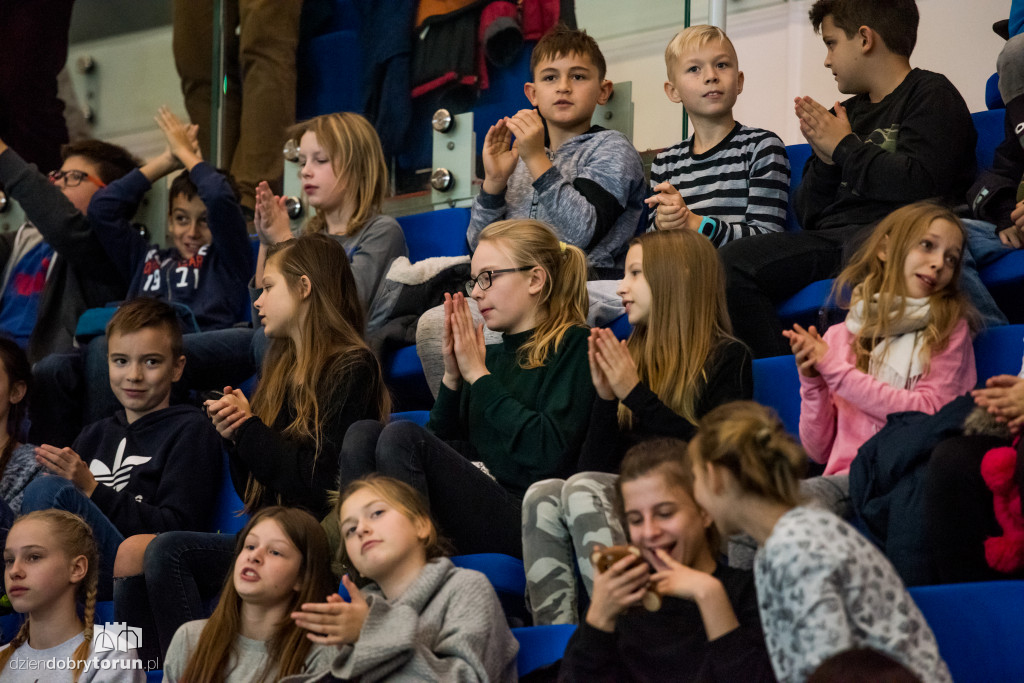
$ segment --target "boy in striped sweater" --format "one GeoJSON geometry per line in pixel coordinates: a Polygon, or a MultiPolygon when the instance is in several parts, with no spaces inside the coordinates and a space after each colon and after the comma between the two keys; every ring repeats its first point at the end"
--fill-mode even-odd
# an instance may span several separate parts
{"type": "Polygon", "coordinates": [[[716,247],[738,238],[781,231],[785,222],[790,173],[788,159],[782,141],[772,132],[745,126],[735,121],[732,110],[743,86],[743,76],[733,44],[720,28],[708,25],[696,25],[679,32],[668,45],[665,55],[668,77],[664,87],[669,100],[683,105],[695,132],[691,137],[660,153],[652,164],[651,185],[655,193],[645,201],[650,208],[649,230],[686,228],[697,231],[709,238],[716,247]]]}

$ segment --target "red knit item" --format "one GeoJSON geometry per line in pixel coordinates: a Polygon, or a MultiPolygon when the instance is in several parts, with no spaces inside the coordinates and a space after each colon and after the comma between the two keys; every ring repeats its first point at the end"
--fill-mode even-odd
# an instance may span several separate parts
{"type": "Polygon", "coordinates": [[[994,509],[996,518],[1004,532],[1002,536],[989,538],[985,542],[986,562],[995,570],[1004,573],[1011,573],[1024,569],[1024,515],[1022,515],[1020,491],[1014,479],[1017,460],[1017,451],[1015,447],[999,447],[988,451],[983,458],[981,465],[981,473],[984,480],[994,495],[994,509]]]}

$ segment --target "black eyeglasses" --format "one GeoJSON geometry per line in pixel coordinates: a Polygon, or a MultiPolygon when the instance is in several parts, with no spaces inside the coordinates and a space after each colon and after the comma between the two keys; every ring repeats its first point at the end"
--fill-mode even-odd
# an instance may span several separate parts
{"type": "Polygon", "coordinates": [[[481,290],[486,290],[491,287],[494,276],[499,274],[515,272],[519,272],[531,270],[534,266],[523,266],[523,267],[495,270],[483,271],[475,278],[471,278],[465,282],[465,288],[468,295],[472,295],[473,290],[478,284],[481,290]]]}
{"type": "Polygon", "coordinates": [[[77,170],[56,170],[49,173],[48,177],[52,184],[57,184],[63,179],[65,187],[75,187],[81,184],[84,180],[88,180],[100,188],[105,188],[107,184],[95,176],[86,172],[77,170]]]}

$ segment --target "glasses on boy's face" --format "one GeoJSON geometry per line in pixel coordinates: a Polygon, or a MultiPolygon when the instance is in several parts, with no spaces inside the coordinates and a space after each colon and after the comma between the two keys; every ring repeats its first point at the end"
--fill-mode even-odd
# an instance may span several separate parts
{"type": "Polygon", "coordinates": [[[499,274],[531,270],[534,266],[523,266],[523,267],[495,270],[483,271],[475,278],[471,278],[465,282],[465,288],[468,295],[472,295],[473,290],[478,284],[481,290],[486,290],[491,287],[494,276],[499,274]]]}
{"type": "Polygon", "coordinates": [[[81,184],[84,180],[88,180],[100,188],[106,187],[106,183],[95,176],[83,171],[75,170],[56,170],[49,173],[48,177],[51,182],[56,185],[63,181],[65,187],[75,187],[81,184]]]}

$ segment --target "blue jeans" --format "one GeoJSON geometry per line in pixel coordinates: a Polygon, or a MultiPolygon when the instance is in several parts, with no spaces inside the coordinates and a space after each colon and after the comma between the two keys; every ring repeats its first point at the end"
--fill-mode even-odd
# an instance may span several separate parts
{"type": "MultiPolygon", "coordinates": [[[[216,602],[234,563],[236,535],[182,531],[160,533],[146,549],[143,562],[144,575],[116,579],[114,587],[115,615],[117,620],[142,629],[144,634],[155,634],[161,654],[165,655],[176,630],[185,622],[208,617],[212,611],[210,605],[216,602]]],[[[155,658],[155,653],[147,651],[147,658],[155,658]]]]}
{"type": "Polygon", "coordinates": [[[962,219],[967,232],[967,247],[964,251],[961,278],[961,288],[981,314],[982,322],[986,327],[994,327],[1008,324],[1007,319],[980,278],[979,269],[989,265],[1013,249],[1001,243],[993,224],[975,219],[962,219]]]}
{"type": "Polygon", "coordinates": [[[441,533],[452,541],[458,553],[501,553],[522,558],[521,521],[521,499],[484,473],[454,447],[418,425],[404,421],[384,425],[371,419],[353,423],[344,439],[339,467],[339,486],[342,490],[352,481],[374,472],[395,478],[412,486],[424,496],[441,533]]]}
{"type": "Polygon", "coordinates": [[[97,506],[68,480],[54,475],[36,477],[26,488],[21,511],[23,515],[33,511],[55,508],[67,511],[82,517],[92,529],[98,547],[100,559],[98,593],[98,600],[108,600],[112,598],[113,565],[118,547],[125,537],[97,506]]]}

